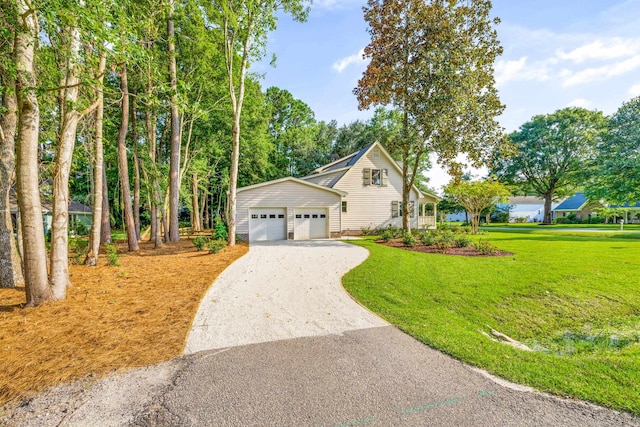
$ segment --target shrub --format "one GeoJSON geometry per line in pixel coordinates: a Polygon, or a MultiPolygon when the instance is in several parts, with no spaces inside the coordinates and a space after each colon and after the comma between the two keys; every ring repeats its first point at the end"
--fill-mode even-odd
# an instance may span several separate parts
{"type": "Polygon", "coordinates": [[[493,255],[497,253],[498,249],[495,245],[490,242],[486,240],[478,240],[477,242],[473,243],[474,248],[481,254],[484,255],[493,255]]]}
{"type": "Polygon", "coordinates": [[[69,250],[74,253],[74,257],[72,259],[72,263],[78,264],[82,264],[88,247],[88,240],[80,238],[73,238],[69,240],[69,250]]]}
{"type": "Polygon", "coordinates": [[[216,218],[214,231],[212,235],[213,239],[219,239],[224,240],[228,239],[228,232],[226,224],[219,218],[216,218]]]}
{"type": "Polygon", "coordinates": [[[454,245],[459,248],[469,247],[472,241],[467,235],[462,235],[455,238],[454,245]]]}
{"type": "Polygon", "coordinates": [[[225,240],[219,239],[213,239],[208,242],[209,252],[215,254],[219,252],[225,247],[226,247],[227,243],[225,240]]]}
{"type": "Polygon", "coordinates": [[[437,239],[437,235],[434,233],[429,231],[424,233],[420,236],[420,239],[423,245],[428,246],[433,246],[435,243],[437,239]]]}
{"type": "Polygon", "coordinates": [[[447,252],[452,245],[451,241],[450,241],[442,235],[441,235],[436,238],[434,245],[438,252],[443,253],[443,254],[447,252]]]}
{"type": "Polygon", "coordinates": [[[416,242],[416,239],[414,235],[410,233],[404,233],[402,239],[404,246],[408,247],[412,247],[415,246],[416,242]]]}
{"type": "Polygon", "coordinates": [[[392,231],[390,230],[384,230],[381,234],[381,239],[385,241],[386,242],[388,242],[394,238],[394,235],[392,231]]]}
{"type": "Polygon", "coordinates": [[[105,244],[105,248],[107,257],[108,265],[113,266],[119,266],[119,258],[117,250],[117,246],[113,243],[105,244]]]}
{"type": "Polygon", "coordinates": [[[372,228],[369,226],[365,226],[367,227],[361,227],[361,234],[365,236],[371,235],[372,233],[372,228]]]}
{"type": "Polygon", "coordinates": [[[461,231],[465,234],[471,234],[472,232],[472,227],[467,225],[468,226],[465,226],[461,227],[461,231]]]}
{"type": "Polygon", "coordinates": [[[84,236],[88,235],[89,231],[87,225],[80,221],[71,221],[69,224],[68,231],[70,235],[75,236],[84,236]]]}
{"type": "Polygon", "coordinates": [[[421,233],[419,229],[415,228],[410,230],[411,234],[415,237],[419,237],[421,233]]]}
{"type": "Polygon", "coordinates": [[[204,250],[205,244],[206,246],[209,240],[207,237],[203,236],[198,236],[193,239],[193,243],[198,251],[204,250]]]}

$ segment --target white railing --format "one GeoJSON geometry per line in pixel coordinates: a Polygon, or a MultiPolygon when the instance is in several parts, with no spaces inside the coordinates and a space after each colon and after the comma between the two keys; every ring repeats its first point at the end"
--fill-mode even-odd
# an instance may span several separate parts
{"type": "Polygon", "coordinates": [[[434,216],[419,216],[418,219],[418,227],[421,228],[436,227],[436,217],[434,216]]]}

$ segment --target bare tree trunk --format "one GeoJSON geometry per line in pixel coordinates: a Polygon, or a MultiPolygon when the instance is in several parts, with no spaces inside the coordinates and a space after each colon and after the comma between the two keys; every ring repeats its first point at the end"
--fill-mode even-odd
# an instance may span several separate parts
{"type": "Polygon", "coordinates": [[[111,230],[110,221],[110,206],[108,194],[108,187],[107,183],[106,170],[104,166],[104,162],[103,160],[102,171],[102,206],[101,227],[100,240],[101,244],[107,244],[112,242],[111,230]]]}
{"type": "Polygon", "coordinates": [[[553,194],[555,189],[552,186],[544,195],[544,209],[543,224],[548,225],[552,223],[552,202],[553,194]]]}
{"type": "Polygon", "coordinates": [[[98,79],[97,96],[98,104],[95,111],[94,150],[94,187],[92,213],[93,217],[91,231],[89,237],[88,251],[84,263],[88,266],[96,266],[98,261],[101,236],[103,212],[104,165],[103,128],[104,100],[103,87],[102,87],[104,72],[106,68],[106,53],[102,52],[98,69],[98,79]]]}
{"type": "Polygon", "coordinates": [[[16,92],[18,101],[17,178],[18,199],[20,208],[23,243],[23,255],[26,297],[27,306],[37,306],[51,299],[52,295],[47,276],[45,241],[38,180],[38,147],[39,125],[39,106],[35,91],[36,83],[34,73],[34,49],[37,39],[37,22],[36,11],[31,9],[25,0],[16,0],[18,14],[22,17],[16,29],[15,51],[16,79],[16,92]]]}
{"type": "Polygon", "coordinates": [[[139,251],[138,239],[135,232],[135,228],[130,190],[126,144],[126,137],[128,128],[129,108],[129,99],[127,75],[127,68],[125,63],[122,69],[121,74],[122,107],[121,122],[118,137],[118,166],[125,220],[124,220],[126,228],[129,251],[139,251]]]}
{"type": "Polygon", "coordinates": [[[169,189],[170,196],[169,201],[169,242],[176,242],[180,240],[178,215],[179,213],[179,201],[180,149],[180,130],[177,94],[177,79],[175,49],[175,33],[173,17],[175,0],[170,0],[170,10],[167,24],[168,42],[170,83],[171,93],[171,131],[170,154],[169,189]]]}
{"type": "Polygon", "coordinates": [[[192,176],[192,226],[194,231],[202,231],[202,223],[200,218],[200,214],[198,194],[198,178],[197,173],[193,173],[192,176]]]}
{"type": "Polygon", "coordinates": [[[410,229],[411,225],[410,223],[409,206],[409,200],[411,188],[411,185],[406,177],[408,176],[408,170],[409,156],[408,149],[404,148],[402,156],[403,181],[402,188],[403,189],[402,196],[402,227],[405,233],[410,233],[410,229]]]}
{"type": "Polygon", "coordinates": [[[0,212],[2,216],[0,220],[0,287],[11,288],[24,284],[21,260],[16,245],[16,241],[14,237],[10,205],[10,194],[15,172],[15,134],[17,123],[17,99],[12,91],[15,86],[14,78],[4,76],[10,76],[0,63],[0,87],[6,88],[1,95],[4,112],[0,117],[0,212]]]}
{"type": "Polygon", "coordinates": [[[69,276],[68,255],[68,236],[69,220],[68,211],[70,202],[69,189],[69,177],[78,124],[82,114],[75,109],[79,92],[78,61],[80,46],[80,35],[78,29],[74,27],[68,27],[64,29],[69,35],[69,50],[65,70],[65,76],[61,80],[60,109],[60,115],[61,121],[57,156],[53,179],[53,196],[50,270],[50,277],[53,300],[62,300],[66,298],[66,289],[71,285],[69,276]]]}
{"type": "MultiPolygon", "coordinates": [[[[156,118],[154,112],[148,110],[146,117],[147,136],[149,145],[149,157],[151,164],[151,200],[151,239],[154,243],[155,248],[162,248],[161,221],[161,216],[159,210],[159,206],[161,195],[156,162],[156,118]]],[[[148,85],[148,94],[152,93],[151,79],[149,72],[148,85]]]]}
{"type": "Polygon", "coordinates": [[[135,99],[134,97],[134,101],[131,105],[132,131],[132,136],[134,147],[133,151],[134,169],[134,189],[133,210],[135,231],[137,240],[140,241],[140,166],[138,152],[138,141],[135,99]]]}

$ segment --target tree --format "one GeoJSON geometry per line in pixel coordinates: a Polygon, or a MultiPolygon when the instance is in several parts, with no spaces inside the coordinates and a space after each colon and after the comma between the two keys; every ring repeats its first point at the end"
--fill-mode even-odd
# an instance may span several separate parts
{"type": "MultiPolygon", "coordinates": [[[[0,287],[13,287],[24,284],[20,257],[17,250],[10,210],[10,194],[14,179],[15,167],[15,135],[18,117],[17,112],[18,107],[15,89],[15,70],[10,59],[12,52],[10,48],[5,50],[1,48],[8,46],[13,46],[13,31],[9,30],[6,39],[0,32],[0,76],[0,216],[0,287]]],[[[15,20],[14,5],[6,4],[2,6],[4,18],[0,18],[0,25],[9,29],[13,29],[14,25],[9,23],[8,16],[15,20]],[[11,11],[3,9],[11,7],[11,11]]]]}
{"type": "Polygon", "coordinates": [[[21,219],[21,230],[23,241],[23,263],[27,306],[37,306],[51,299],[51,291],[48,281],[46,259],[45,241],[39,188],[38,175],[33,172],[38,170],[38,142],[40,118],[38,101],[35,90],[36,86],[34,59],[38,27],[36,10],[31,8],[25,0],[16,0],[16,10],[21,19],[17,21],[14,58],[16,69],[16,94],[18,102],[17,147],[17,190],[21,219]]]}
{"type": "Polygon", "coordinates": [[[177,78],[176,63],[174,18],[175,10],[175,0],[169,0],[169,12],[167,22],[167,34],[168,40],[170,91],[170,121],[171,125],[170,148],[169,191],[169,229],[168,240],[171,242],[176,242],[180,240],[178,214],[179,210],[180,166],[180,118],[178,108],[178,99],[177,78]]]}
{"type": "Polygon", "coordinates": [[[595,160],[593,166],[591,183],[585,188],[585,192],[590,199],[598,200],[603,198],[612,203],[623,205],[628,202],[632,205],[640,199],[640,97],[636,97],[625,103],[614,113],[610,120],[610,128],[605,138],[601,140],[597,147],[595,160]]]}
{"type": "Polygon", "coordinates": [[[492,172],[501,179],[518,186],[525,194],[530,192],[545,199],[543,224],[551,224],[551,205],[553,200],[568,194],[584,181],[586,166],[594,156],[595,148],[600,142],[606,130],[607,122],[601,112],[591,111],[582,108],[573,107],[559,110],[552,114],[535,116],[532,120],[522,125],[519,130],[508,137],[516,154],[498,155],[492,172]]]}
{"type": "Polygon", "coordinates": [[[305,21],[309,10],[305,6],[306,0],[233,0],[218,2],[209,17],[209,21],[218,25],[223,32],[223,47],[227,76],[228,90],[232,108],[232,149],[229,175],[228,210],[229,246],[235,246],[236,219],[236,199],[240,153],[240,119],[244,100],[246,72],[250,62],[263,56],[268,32],[275,29],[277,21],[276,12],[281,9],[292,16],[297,21],[305,21]]]}
{"type": "Polygon", "coordinates": [[[481,213],[497,203],[507,202],[510,195],[509,189],[493,177],[490,177],[484,180],[478,181],[454,180],[445,187],[444,193],[465,209],[469,214],[473,234],[477,234],[481,213]]]}
{"type": "MultiPolygon", "coordinates": [[[[454,158],[463,151],[477,165],[486,160],[489,152],[502,142],[501,131],[495,119],[503,110],[494,86],[493,63],[502,50],[492,25],[500,21],[488,18],[492,3],[487,0],[472,0],[464,2],[453,0],[433,0],[425,4],[424,0],[370,0],[364,9],[365,18],[370,27],[371,40],[363,55],[371,60],[354,90],[362,110],[374,105],[392,105],[401,115],[401,128],[392,146],[397,151],[402,162],[403,178],[403,203],[408,204],[411,189],[419,175],[423,157],[436,152],[441,163],[449,164],[450,169],[459,169],[454,158]]],[[[408,232],[410,226],[409,211],[403,213],[403,229],[408,232]]]]}

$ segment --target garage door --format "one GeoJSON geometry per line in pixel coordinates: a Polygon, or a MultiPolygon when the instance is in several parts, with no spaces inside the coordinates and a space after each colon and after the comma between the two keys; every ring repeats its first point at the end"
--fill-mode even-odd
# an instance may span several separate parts
{"type": "Polygon", "coordinates": [[[286,240],[287,236],[287,229],[286,208],[250,208],[249,231],[249,238],[251,241],[272,240],[286,240]]]}
{"type": "Polygon", "coordinates": [[[294,238],[297,240],[301,240],[323,238],[327,238],[329,234],[329,225],[327,212],[327,208],[296,208],[294,211],[294,238]]]}

